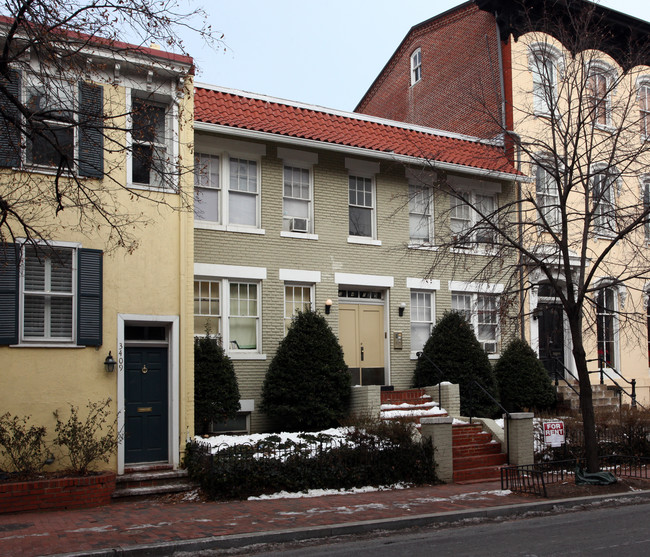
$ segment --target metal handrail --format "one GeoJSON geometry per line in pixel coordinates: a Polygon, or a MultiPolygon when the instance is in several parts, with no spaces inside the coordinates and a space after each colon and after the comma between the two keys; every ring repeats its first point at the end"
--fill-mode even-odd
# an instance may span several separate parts
{"type": "Polygon", "coordinates": [[[599,365],[599,369],[595,371],[590,371],[589,373],[600,373],[600,384],[604,385],[604,376],[606,376],[621,392],[626,394],[631,400],[631,407],[641,406],[645,410],[644,406],[637,402],[636,397],[636,379],[627,380],[616,368],[614,368],[611,364],[607,363],[607,370],[611,370],[623,380],[631,386],[631,394],[614,379],[608,373],[603,366],[603,362],[602,358],[588,359],[586,363],[597,361],[599,365]]]}
{"type": "MultiPolygon", "coordinates": [[[[579,396],[579,392],[566,378],[566,377],[556,370],[553,370],[552,372],[555,378],[555,384],[556,390],[559,385],[558,381],[559,379],[563,380],[566,384],[575,394],[579,396]]],[[[555,357],[556,358],[550,358],[551,361],[553,361],[557,364],[567,373],[571,376],[577,381],[579,381],[577,377],[569,370],[559,358],[555,357]]]]}

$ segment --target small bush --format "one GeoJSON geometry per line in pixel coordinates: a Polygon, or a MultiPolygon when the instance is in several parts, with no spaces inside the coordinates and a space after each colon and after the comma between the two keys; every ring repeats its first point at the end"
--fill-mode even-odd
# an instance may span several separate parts
{"type": "Polygon", "coordinates": [[[24,417],[12,416],[7,413],[0,417],[0,447],[12,470],[20,475],[28,475],[42,470],[46,460],[47,448],[44,439],[46,435],[46,427],[28,426],[30,416],[24,417]]]}
{"type": "Polygon", "coordinates": [[[87,403],[88,413],[84,421],[79,418],[79,408],[70,404],[70,416],[64,421],[60,419],[58,410],[54,412],[56,423],[54,444],[62,447],[66,447],[73,472],[80,475],[86,475],[95,461],[100,460],[107,463],[117,447],[122,438],[122,434],[117,432],[117,417],[109,422],[111,398],[96,402],[87,403]]]}
{"type": "Polygon", "coordinates": [[[262,390],[261,410],[278,423],[284,431],[315,431],[336,425],[346,415],[350,391],[350,378],[341,347],[324,317],[313,311],[306,311],[297,313],[268,368],[262,390]]]}
{"type": "Polygon", "coordinates": [[[549,408],[555,404],[555,391],[548,373],[533,350],[523,339],[513,339],[503,352],[495,367],[495,373],[498,381],[501,404],[510,412],[517,412],[526,409],[534,409],[541,410],[549,408]]]}
{"type": "Polygon", "coordinates": [[[442,370],[442,379],[425,356],[418,360],[414,373],[413,386],[417,388],[437,384],[440,380],[458,384],[461,398],[461,415],[468,416],[493,417],[497,412],[497,407],[484,392],[474,385],[474,380],[481,384],[494,398],[498,398],[498,389],[493,370],[488,357],[478,341],[471,327],[459,312],[446,312],[437,323],[423,349],[423,353],[442,370]]]}
{"type": "Polygon", "coordinates": [[[210,336],[207,330],[206,337],[195,338],[194,347],[195,360],[194,365],[194,393],[195,433],[200,434],[210,434],[212,423],[219,423],[235,418],[240,408],[240,394],[232,360],[228,357],[216,338],[210,336]]]}

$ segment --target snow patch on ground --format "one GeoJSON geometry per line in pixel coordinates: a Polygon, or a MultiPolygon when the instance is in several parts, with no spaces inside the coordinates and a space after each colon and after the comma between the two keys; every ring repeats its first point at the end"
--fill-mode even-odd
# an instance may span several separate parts
{"type": "Polygon", "coordinates": [[[369,486],[357,488],[343,489],[314,489],[301,492],[290,492],[282,491],[274,494],[248,497],[248,500],[258,500],[308,498],[332,495],[340,495],[355,494],[400,489],[407,489],[411,485],[400,483],[398,484],[377,487],[369,486]]]}

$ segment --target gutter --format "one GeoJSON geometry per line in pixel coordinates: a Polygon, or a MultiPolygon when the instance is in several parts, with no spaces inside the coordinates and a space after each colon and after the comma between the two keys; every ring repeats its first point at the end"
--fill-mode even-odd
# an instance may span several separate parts
{"type": "Polygon", "coordinates": [[[507,181],[522,182],[530,182],[530,177],[504,172],[478,168],[454,163],[449,163],[413,156],[396,154],[389,151],[380,151],[364,148],[340,145],[311,139],[306,139],[283,136],[274,133],[251,130],[216,124],[194,121],[194,131],[222,134],[264,141],[272,141],[288,145],[307,147],[332,151],[353,155],[408,164],[429,164],[436,169],[507,181]]]}

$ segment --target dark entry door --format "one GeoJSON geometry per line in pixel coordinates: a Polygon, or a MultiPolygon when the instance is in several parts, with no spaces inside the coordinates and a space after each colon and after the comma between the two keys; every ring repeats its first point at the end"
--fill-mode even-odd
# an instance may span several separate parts
{"type": "Polygon", "coordinates": [[[562,306],[555,304],[539,304],[538,309],[539,358],[551,376],[554,379],[556,373],[564,376],[564,339],[563,316],[562,306]]]}
{"type": "Polygon", "coordinates": [[[125,463],[133,463],[163,461],[168,461],[168,377],[167,348],[155,348],[126,347],[125,399],[126,403],[125,430],[125,463]]]}

